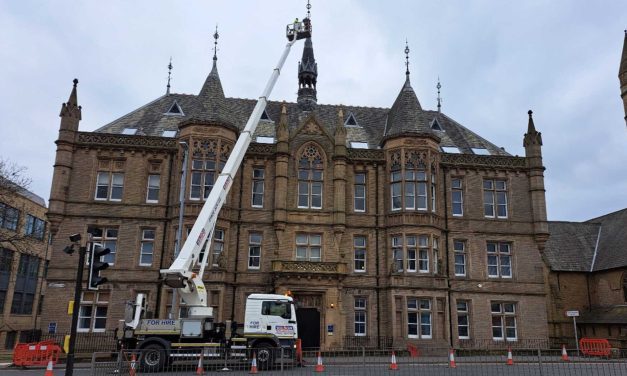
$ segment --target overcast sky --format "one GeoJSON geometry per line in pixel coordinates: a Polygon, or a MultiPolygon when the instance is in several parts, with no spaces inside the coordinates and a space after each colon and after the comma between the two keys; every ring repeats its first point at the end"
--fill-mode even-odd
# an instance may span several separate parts
{"type": "MultiPolygon", "coordinates": [[[[404,82],[404,39],[409,40],[412,84],[424,109],[436,109],[436,81],[441,78],[444,113],[514,155],[524,155],[522,141],[527,125],[527,110],[532,108],[537,129],[542,133],[549,220],[582,221],[627,207],[627,134],[617,75],[627,20],[627,1],[551,0],[500,1],[453,0],[442,1],[312,0],[313,43],[319,71],[318,103],[390,107],[404,82]]],[[[285,44],[284,25],[305,14],[305,0],[224,1],[42,1],[0,1],[0,110],[3,119],[0,155],[26,167],[33,182],[30,189],[47,200],[50,192],[61,103],[67,101],[74,77],[79,78],[78,99],[83,108],[82,132],[93,130],[165,94],[169,56],[173,58],[172,92],[197,94],[211,66],[212,34],[217,23],[219,28],[218,68],[227,97],[257,98],[261,92],[285,44]]],[[[301,42],[293,49],[271,99],[295,101],[297,88],[296,67],[303,47],[301,42]]]]}

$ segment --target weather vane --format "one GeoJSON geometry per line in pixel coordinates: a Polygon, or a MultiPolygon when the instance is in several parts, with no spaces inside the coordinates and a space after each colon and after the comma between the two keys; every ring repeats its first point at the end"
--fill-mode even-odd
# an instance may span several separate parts
{"type": "Polygon", "coordinates": [[[311,5],[309,0],[308,0],[307,7],[306,5],[307,11],[307,18],[311,19],[310,18],[310,13],[311,5]]]}
{"type": "Polygon", "coordinates": [[[173,69],[172,61],[172,57],[170,57],[170,60],[168,66],[168,77],[166,94],[170,94],[170,90],[171,84],[170,86],[172,67],[173,69]]]}
{"type": "Polygon", "coordinates": [[[442,86],[440,82],[439,75],[436,87],[437,89],[437,103],[438,113],[441,112],[441,104],[442,100],[440,94],[440,90],[442,86]]]}
{"type": "Polygon", "coordinates": [[[404,51],[406,55],[406,75],[409,75],[409,56],[410,48],[409,50],[407,39],[406,40],[406,46],[404,51]]]}
{"type": "Polygon", "coordinates": [[[219,36],[218,30],[218,26],[216,23],[216,29],[214,35],[213,33],[214,43],[214,49],[213,47],[214,53],[213,60],[216,61],[217,59],[217,43],[219,36]]]}

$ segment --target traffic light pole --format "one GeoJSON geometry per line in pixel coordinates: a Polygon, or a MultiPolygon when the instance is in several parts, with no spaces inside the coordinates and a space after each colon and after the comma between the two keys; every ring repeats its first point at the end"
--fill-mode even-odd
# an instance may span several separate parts
{"type": "Polygon", "coordinates": [[[76,282],[75,286],[74,301],[72,313],[72,319],[70,336],[66,364],[66,369],[65,376],[73,376],[74,361],[75,353],[75,343],[77,331],[78,315],[80,308],[80,303],[82,288],[83,273],[87,249],[86,245],[79,248],[79,262],[77,270],[76,282]]]}

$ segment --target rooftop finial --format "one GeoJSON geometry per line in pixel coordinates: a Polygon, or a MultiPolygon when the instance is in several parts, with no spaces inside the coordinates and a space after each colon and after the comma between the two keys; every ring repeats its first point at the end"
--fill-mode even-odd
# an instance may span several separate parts
{"type": "Polygon", "coordinates": [[[410,48],[409,50],[407,39],[406,40],[406,46],[404,51],[406,55],[406,75],[408,78],[410,73],[409,70],[409,56],[410,48]]]}
{"type": "Polygon", "coordinates": [[[172,57],[170,57],[170,60],[168,66],[168,79],[167,84],[166,95],[168,95],[170,94],[170,90],[171,84],[170,86],[172,67],[173,69],[172,61],[172,57]]]}
{"type": "Polygon", "coordinates": [[[218,26],[216,23],[216,29],[214,35],[213,33],[214,42],[214,46],[213,51],[214,49],[214,54],[213,58],[214,62],[217,61],[217,46],[219,35],[218,30],[218,26]]]}
{"type": "Polygon", "coordinates": [[[440,90],[442,86],[440,82],[439,75],[438,77],[438,81],[436,86],[437,90],[437,103],[438,113],[442,112],[441,111],[441,105],[442,99],[440,95],[440,90]]]}
{"type": "Polygon", "coordinates": [[[306,5],[307,11],[307,18],[311,19],[309,18],[311,18],[310,13],[311,5],[309,0],[308,0],[307,7],[306,5]]]}

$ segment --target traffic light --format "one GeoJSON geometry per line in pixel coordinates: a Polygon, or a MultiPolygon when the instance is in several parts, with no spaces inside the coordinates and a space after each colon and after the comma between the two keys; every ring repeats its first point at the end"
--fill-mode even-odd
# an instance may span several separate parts
{"type": "Polygon", "coordinates": [[[101,244],[93,243],[91,249],[90,261],[89,268],[88,289],[93,290],[97,290],[99,285],[103,284],[107,282],[107,278],[100,276],[100,272],[108,268],[109,264],[106,262],[101,261],[101,258],[112,251],[108,248],[104,248],[101,244]]]}

